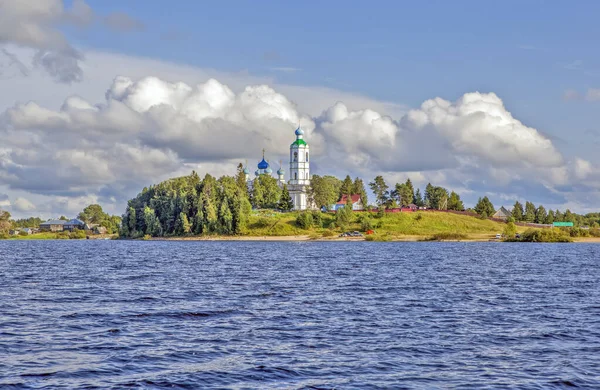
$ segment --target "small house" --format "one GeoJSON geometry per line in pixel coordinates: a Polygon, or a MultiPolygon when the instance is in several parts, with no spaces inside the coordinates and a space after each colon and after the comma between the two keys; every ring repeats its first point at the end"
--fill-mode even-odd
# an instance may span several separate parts
{"type": "Polygon", "coordinates": [[[44,222],[40,224],[40,231],[60,232],[64,230],[64,226],[66,222],[67,221],[61,220],[49,220],[51,221],[44,222]]]}
{"type": "Polygon", "coordinates": [[[29,228],[25,228],[21,229],[21,232],[23,232],[29,235],[33,234],[33,229],[29,228]]]}
{"type": "Polygon", "coordinates": [[[72,219],[64,224],[63,229],[66,230],[70,231],[79,230],[83,230],[85,226],[84,222],[78,219],[72,219]]]}
{"type": "Polygon", "coordinates": [[[106,227],[100,226],[95,226],[93,229],[94,234],[99,234],[99,235],[108,233],[106,227]]]}
{"type": "Polygon", "coordinates": [[[493,214],[492,218],[506,220],[512,215],[511,212],[502,206],[500,209],[493,214]]]}
{"type": "Polygon", "coordinates": [[[345,206],[348,202],[349,199],[352,202],[352,207],[353,211],[360,211],[364,210],[364,208],[360,194],[352,194],[348,200],[348,195],[342,195],[341,199],[335,204],[331,206],[331,209],[335,211],[345,206]]]}

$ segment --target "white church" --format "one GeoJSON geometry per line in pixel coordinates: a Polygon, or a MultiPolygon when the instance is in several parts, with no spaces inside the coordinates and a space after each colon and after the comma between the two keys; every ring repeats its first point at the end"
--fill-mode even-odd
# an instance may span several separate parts
{"type": "MultiPolygon", "coordinates": [[[[287,183],[288,189],[294,206],[293,210],[305,210],[310,208],[308,197],[308,191],[310,184],[309,146],[304,139],[304,132],[299,126],[295,131],[296,140],[290,146],[290,177],[287,183]]],[[[263,158],[258,164],[254,179],[250,179],[250,172],[247,166],[244,171],[249,188],[252,188],[253,181],[257,179],[260,175],[271,175],[273,172],[268,161],[265,160],[263,149],[263,158]]],[[[281,166],[277,173],[280,187],[286,184],[285,177],[285,172],[281,166]]]]}

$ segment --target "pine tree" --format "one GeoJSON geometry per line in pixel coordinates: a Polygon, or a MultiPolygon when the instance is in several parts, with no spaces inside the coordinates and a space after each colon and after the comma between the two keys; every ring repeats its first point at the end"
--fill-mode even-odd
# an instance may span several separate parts
{"type": "Polygon", "coordinates": [[[452,191],[450,195],[450,197],[448,201],[448,210],[460,211],[464,211],[464,205],[460,197],[456,192],[452,191]]]}
{"type": "Polygon", "coordinates": [[[339,198],[341,199],[343,195],[352,195],[354,192],[354,187],[353,182],[350,176],[348,174],[343,181],[340,190],[339,198]]]}
{"type": "Polygon", "coordinates": [[[524,212],[523,205],[518,201],[516,201],[513,207],[512,213],[511,213],[513,218],[517,221],[523,221],[524,217],[524,212]]]}
{"type": "Polygon", "coordinates": [[[487,196],[484,197],[479,199],[474,209],[479,215],[486,218],[494,214],[495,210],[493,205],[487,196]]]}
{"type": "Polygon", "coordinates": [[[368,205],[368,198],[366,190],[364,184],[363,180],[357,177],[354,181],[353,186],[353,193],[356,194],[360,195],[361,202],[364,209],[365,208],[366,209],[368,205]]]}
{"type": "Polygon", "coordinates": [[[284,184],[283,187],[281,196],[278,205],[278,209],[281,211],[288,211],[293,209],[293,202],[290,195],[286,184],[284,184]]]}
{"type": "Polygon", "coordinates": [[[543,205],[541,205],[537,208],[535,218],[535,222],[539,224],[544,224],[547,218],[547,213],[543,205]]]}
{"type": "Polygon", "coordinates": [[[378,206],[382,206],[386,204],[388,200],[389,196],[388,186],[385,182],[384,178],[381,176],[377,176],[373,182],[369,183],[369,185],[376,197],[378,206]]]}
{"type": "Polygon", "coordinates": [[[529,223],[533,223],[535,220],[536,208],[534,204],[530,202],[527,201],[525,207],[525,211],[524,220],[529,223]]]}
{"type": "Polygon", "coordinates": [[[553,210],[549,210],[545,220],[544,223],[547,224],[553,224],[554,222],[555,215],[553,210]]]}
{"type": "Polygon", "coordinates": [[[417,189],[415,193],[414,199],[413,203],[417,206],[419,207],[423,207],[424,206],[424,202],[422,197],[421,194],[420,189],[417,189]]]}

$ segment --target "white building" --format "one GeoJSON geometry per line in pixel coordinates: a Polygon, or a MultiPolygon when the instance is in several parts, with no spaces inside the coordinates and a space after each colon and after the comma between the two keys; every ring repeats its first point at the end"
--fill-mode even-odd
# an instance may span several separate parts
{"type": "MultiPolygon", "coordinates": [[[[294,210],[304,210],[310,208],[314,208],[309,204],[308,193],[310,185],[309,145],[303,140],[304,132],[299,126],[295,133],[296,139],[290,146],[290,178],[287,182],[289,192],[294,205],[294,210]]],[[[259,162],[255,173],[256,179],[261,175],[271,175],[272,171],[269,162],[265,160],[264,151],[263,149],[263,159],[259,162]]],[[[277,172],[278,182],[281,187],[286,184],[285,177],[285,171],[281,167],[277,172]]],[[[244,172],[249,188],[252,188],[253,182],[250,178],[250,170],[245,166],[244,172]]]]}

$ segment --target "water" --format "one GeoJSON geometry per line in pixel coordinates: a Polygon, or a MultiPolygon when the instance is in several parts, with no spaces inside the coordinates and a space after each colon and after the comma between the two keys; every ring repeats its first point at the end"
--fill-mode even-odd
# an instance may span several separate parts
{"type": "Polygon", "coordinates": [[[0,242],[0,388],[22,388],[392,388],[600,388],[600,245],[570,244],[565,245],[476,243],[338,243],[38,241],[0,242]]]}

